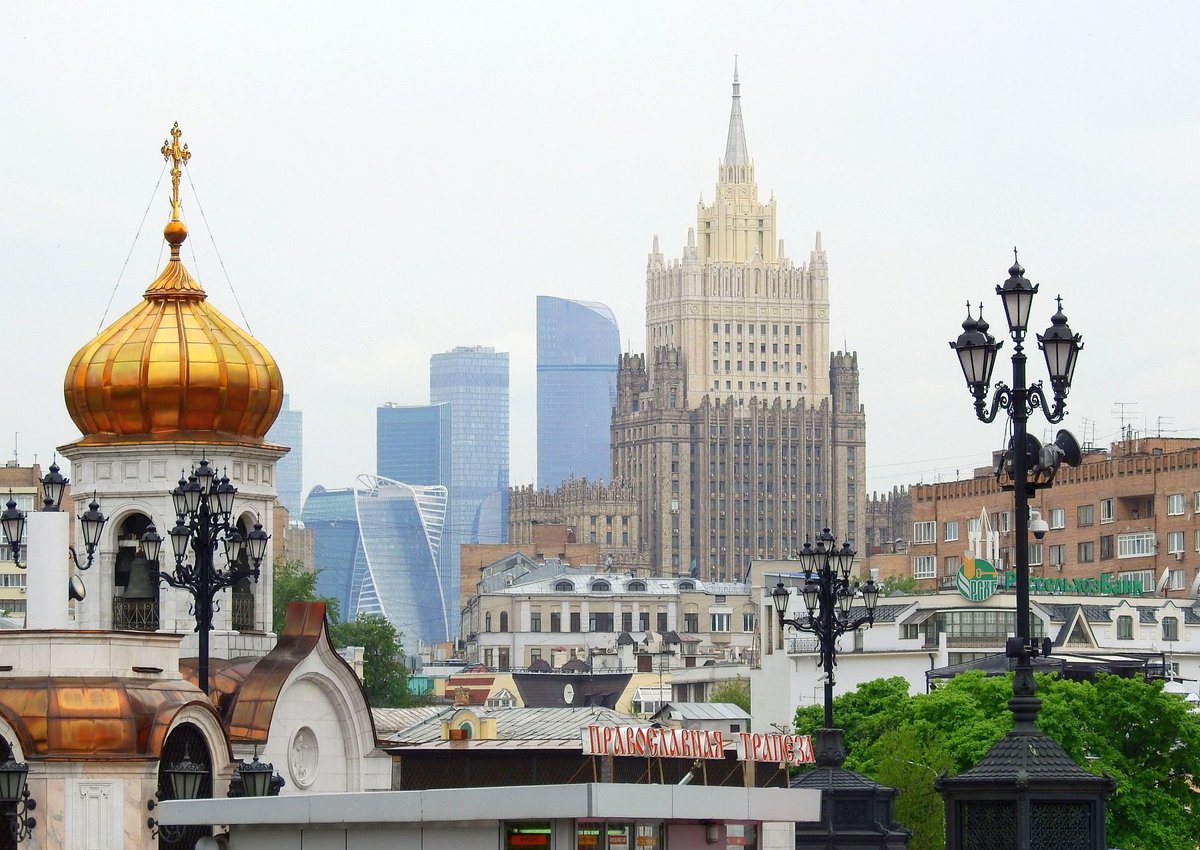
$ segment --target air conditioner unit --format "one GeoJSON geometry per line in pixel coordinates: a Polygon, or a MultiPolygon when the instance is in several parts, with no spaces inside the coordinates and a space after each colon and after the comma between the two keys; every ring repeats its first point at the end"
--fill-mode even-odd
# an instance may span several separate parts
{"type": "Polygon", "coordinates": [[[1184,557],[1184,553],[1182,551],[1174,553],[1175,559],[1177,562],[1181,562],[1184,557]]]}

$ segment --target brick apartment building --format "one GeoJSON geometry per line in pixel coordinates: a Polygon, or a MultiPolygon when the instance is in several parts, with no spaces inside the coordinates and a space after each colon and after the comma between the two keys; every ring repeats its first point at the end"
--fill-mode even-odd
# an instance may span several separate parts
{"type": "MultiPolygon", "coordinates": [[[[1200,572],[1200,439],[1148,438],[1128,440],[1113,444],[1110,450],[1086,454],[1080,467],[1060,469],[1053,485],[1032,495],[1030,504],[1048,523],[1051,529],[1043,541],[1031,541],[1031,578],[1110,578],[1140,580],[1146,594],[1196,598],[1200,572]]],[[[969,479],[911,487],[912,534],[909,555],[911,574],[922,590],[953,586],[961,559],[983,511],[988,513],[992,529],[1000,533],[1000,562],[1011,569],[1014,528],[1012,492],[1003,491],[987,466],[969,479]]]]}

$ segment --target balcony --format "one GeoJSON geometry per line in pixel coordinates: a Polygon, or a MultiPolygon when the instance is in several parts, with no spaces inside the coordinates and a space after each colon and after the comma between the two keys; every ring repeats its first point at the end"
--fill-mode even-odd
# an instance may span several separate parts
{"type": "Polygon", "coordinates": [[[956,636],[946,635],[946,644],[947,648],[967,648],[990,649],[1000,653],[1004,649],[1007,636],[956,636]]]}
{"type": "Polygon", "coordinates": [[[790,654],[801,654],[816,653],[819,649],[819,645],[818,640],[814,637],[795,637],[789,636],[786,640],[786,651],[790,654]]]}

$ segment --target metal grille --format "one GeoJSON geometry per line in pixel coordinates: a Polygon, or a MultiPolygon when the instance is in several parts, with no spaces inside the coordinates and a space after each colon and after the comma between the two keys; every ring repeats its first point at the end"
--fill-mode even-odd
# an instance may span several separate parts
{"type": "MultiPolygon", "coordinates": [[[[170,779],[165,769],[187,757],[193,761],[206,767],[206,773],[199,788],[198,797],[204,799],[212,798],[213,791],[211,758],[204,737],[194,725],[183,723],[174,730],[165,741],[159,763],[158,780],[158,796],[160,800],[175,799],[170,779]]],[[[179,828],[177,839],[173,830],[170,838],[161,832],[158,839],[159,850],[194,850],[197,841],[202,837],[212,835],[212,828],[208,826],[189,826],[179,828]]]]}
{"type": "Polygon", "coordinates": [[[1031,850],[1086,850],[1094,846],[1092,831],[1092,803],[1085,801],[1036,801],[1031,803],[1030,828],[1031,850]]]}
{"type": "Polygon", "coordinates": [[[249,631],[254,629],[254,598],[252,593],[241,592],[235,587],[232,592],[231,607],[231,617],[232,629],[240,631],[249,631]]]}
{"type": "Polygon", "coordinates": [[[120,598],[113,598],[113,626],[115,630],[132,631],[157,631],[159,627],[159,606],[157,601],[149,600],[127,600],[120,598]]]}
{"type": "Polygon", "coordinates": [[[960,807],[963,850],[1017,850],[1017,810],[1015,801],[965,801],[960,807]]]}

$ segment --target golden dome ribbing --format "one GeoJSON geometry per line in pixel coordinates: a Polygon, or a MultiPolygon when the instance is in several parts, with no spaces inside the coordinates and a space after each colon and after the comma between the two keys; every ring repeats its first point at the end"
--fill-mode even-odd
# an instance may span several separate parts
{"type": "Polygon", "coordinates": [[[169,441],[228,443],[260,442],[281,409],[283,390],[281,372],[268,350],[208,303],[205,291],[181,263],[180,248],[188,233],[179,216],[179,166],[191,157],[186,145],[180,147],[178,123],[172,130],[172,141],[163,145],[162,154],[172,160],[172,216],[163,233],[172,251],[166,267],[144,293],[144,300],[76,352],[67,371],[64,389],[68,413],[84,435],[81,443],[169,441]]]}

